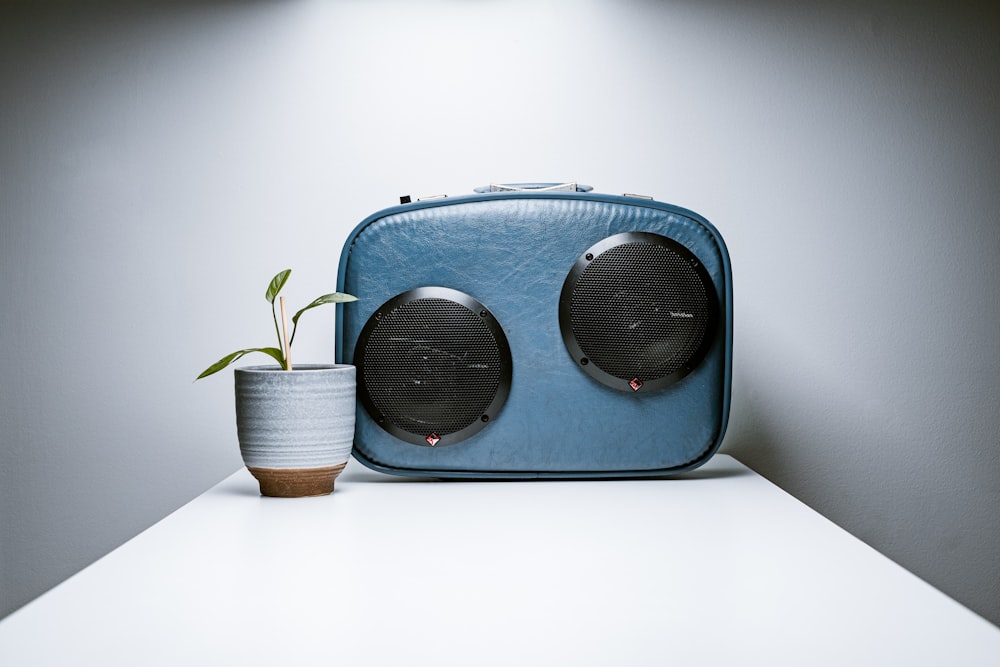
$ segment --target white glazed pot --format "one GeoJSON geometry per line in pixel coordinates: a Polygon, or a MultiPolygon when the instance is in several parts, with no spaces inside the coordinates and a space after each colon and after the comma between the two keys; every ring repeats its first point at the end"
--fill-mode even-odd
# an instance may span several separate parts
{"type": "Polygon", "coordinates": [[[261,494],[266,496],[291,497],[326,495],[333,491],[335,479],[345,467],[352,449],[355,424],[356,370],[353,365],[302,365],[288,372],[275,365],[245,367],[235,369],[236,418],[241,454],[246,466],[259,482],[261,494]]]}

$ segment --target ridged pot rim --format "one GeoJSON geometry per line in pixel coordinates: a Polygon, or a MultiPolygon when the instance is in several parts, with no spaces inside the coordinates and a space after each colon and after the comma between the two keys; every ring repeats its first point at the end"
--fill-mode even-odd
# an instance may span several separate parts
{"type": "Polygon", "coordinates": [[[351,364],[301,364],[295,365],[291,371],[287,371],[281,366],[277,364],[271,364],[267,365],[258,365],[241,367],[234,369],[237,373],[260,374],[266,374],[278,372],[290,375],[301,374],[313,374],[324,371],[337,372],[343,372],[356,367],[351,364]]]}

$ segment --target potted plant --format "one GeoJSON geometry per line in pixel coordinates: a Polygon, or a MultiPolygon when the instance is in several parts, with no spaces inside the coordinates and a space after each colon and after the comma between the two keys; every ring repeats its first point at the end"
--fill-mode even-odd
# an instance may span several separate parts
{"type": "Polygon", "coordinates": [[[252,475],[258,480],[261,494],[266,496],[291,497],[326,495],[332,492],[336,478],[345,467],[352,449],[355,423],[356,369],[352,364],[312,364],[292,366],[291,350],[300,318],[307,311],[322,305],[357,300],[353,295],[336,292],[320,296],[292,316],[292,328],[289,336],[284,298],[278,295],[292,272],[287,269],[273,277],[264,295],[271,306],[278,346],[242,349],[227,355],[207,368],[195,379],[200,379],[218,372],[248,354],[258,352],[271,356],[278,364],[236,368],[234,372],[237,431],[242,458],[252,475]],[[279,327],[278,306],[281,314],[279,327]]]}

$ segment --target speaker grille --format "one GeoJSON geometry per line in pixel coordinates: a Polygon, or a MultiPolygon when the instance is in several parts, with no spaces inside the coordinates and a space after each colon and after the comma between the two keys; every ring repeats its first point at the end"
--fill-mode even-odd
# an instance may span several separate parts
{"type": "Polygon", "coordinates": [[[714,291],[708,275],[692,253],[671,239],[651,233],[630,233],[613,236],[590,248],[575,264],[564,285],[560,308],[560,325],[567,348],[585,372],[607,385],[626,391],[650,390],[673,383],[688,374],[700,360],[712,336],[716,319],[714,291]]]}
{"type": "Polygon", "coordinates": [[[371,317],[360,335],[355,358],[359,379],[359,394],[368,412],[379,425],[397,437],[415,444],[435,446],[455,443],[477,432],[495,417],[505,400],[510,387],[511,359],[506,338],[490,312],[480,303],[466,294],[445,288],[425,287],[402,294],[389,301],[371,317]]]}

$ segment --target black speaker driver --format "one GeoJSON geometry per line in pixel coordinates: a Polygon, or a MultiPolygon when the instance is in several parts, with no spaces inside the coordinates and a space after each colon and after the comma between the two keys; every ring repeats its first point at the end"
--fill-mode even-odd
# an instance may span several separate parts
{"type": "Polygon", "coordinates": [[[453,444],[472,436],[497,417],[509,393],[512,373],[511,351],[504,332],[492,313],[476,299],[460,291],[442,287],[420,287],[395,296],[375,311],[360,332],[354,358],[358,379],[358,397],[373,420],[392,435],[408,443],[432,447],[453,444]]]}
{"type": "Polygon", "coordinates": [[[629,393],[647,392],[673,384],[690,373],[703,358],[714,337],[719,318],[716,294],[710,276],[695,255],[682,244],[661,235],[645,232],[630,232],[607,237],[584,252],[577,260],[565,280],[560,298],[559,322],[562,336],[569,354],[586,374],[605,385],[629,393]]]}

